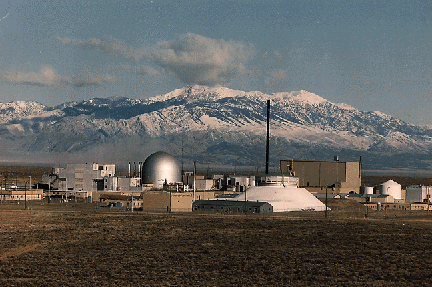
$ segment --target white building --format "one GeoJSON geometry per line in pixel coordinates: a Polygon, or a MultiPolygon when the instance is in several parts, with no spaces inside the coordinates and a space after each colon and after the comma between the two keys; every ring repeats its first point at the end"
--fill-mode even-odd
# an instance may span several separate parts
{"type": "Polygon", "coordinates": [[[379,188],[380,194],[389,195],[394,196],[392,197],[396,200],[401,200],[402,198],[402,192],[401,185],[398,183],[390,179],[390,180],[387,181],[381,184],[379,188]]]}

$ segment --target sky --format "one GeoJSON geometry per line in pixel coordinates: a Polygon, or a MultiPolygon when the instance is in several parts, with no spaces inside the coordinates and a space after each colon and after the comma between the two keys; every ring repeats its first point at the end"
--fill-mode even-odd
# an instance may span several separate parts
{"type": "Polygon", "coordinates": [[[380,111],[413,124],[432,125],[432,58],[432,1],[355,1],[309,1],[235,0],[157,1],[90,1],[48,0],[44,1],[0,0],[0,102],[23,100],[39,102],[48,106],[98,97],[116,96],[141,99],[162,94],[190,85],[220,85],[245,91],[261,91],[267,93],[307,90],[335,103],[345,103],[363,111],[380,111]]]}

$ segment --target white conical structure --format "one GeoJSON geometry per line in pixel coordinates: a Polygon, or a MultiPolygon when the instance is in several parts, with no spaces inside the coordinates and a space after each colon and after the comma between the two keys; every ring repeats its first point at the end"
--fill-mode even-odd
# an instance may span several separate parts
{"type": "Polygon", "coordinates": [[[325,205],[313,195],[304,188],[297,188],[297,186],[290,185],[286,186],[280,185],[271,185],[267,186],[257,186],[249,188],[245,192],[234,197],[234,200],[240,200],[244,201],[246,196],[246,201],[252,201],[267,202],[273,206],[273,212],[278,212],[299,211],[304,210],[325,211],[325,205]]]}

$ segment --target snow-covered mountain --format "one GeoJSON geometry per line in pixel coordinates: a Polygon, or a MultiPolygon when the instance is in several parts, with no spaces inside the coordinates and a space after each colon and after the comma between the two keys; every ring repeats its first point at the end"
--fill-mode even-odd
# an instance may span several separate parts
{"type": "Polygon", "coordinates": [[[271,99],[271,160],[276,167],[280,159],[332,159],[333,155],[339,155],[342,160],[357,160],[360,155],[368,168],[408,167],[415,168],[426,168],[430,159],[428,154],[432,147],[432,128],[409,124],[379,112],[363,112],[345,104],[332,103],[315,94],[306,91],[266,94],[257,91],[247,92],[220,87],[190,86],[159,96],[143,100],[120,98],[97,98],[80,102],[66,103],[53,108],[33,102],[16,102],[0,104],[0,142],[4,147],[1,157],[11,160],[15,157],[27,157],[35,154],[54,155],[80,155],[89,160],[128,160],[143,161],[152,151],[163,150],[183,158],[185,162],[195,160],[205,164],[223,164],[257,166],[263,166],[265,154],[266,115],[266,100],[271,99]]]}

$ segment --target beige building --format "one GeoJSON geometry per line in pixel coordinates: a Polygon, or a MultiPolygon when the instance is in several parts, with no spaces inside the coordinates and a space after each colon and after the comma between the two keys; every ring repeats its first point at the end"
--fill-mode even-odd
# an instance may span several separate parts
{"type": "MultiPolygon", "coordinates": [[[[142,207],[144,211],[165,212],[192,212],[192,204],[194,200],[194,196],[193,192],[176,192],[154,191],[146,191],[142,193],[142,207]]],[[[211,199],[215,197],[215,192],[209,191],[197,191],[195,194],[195,200],[204,200],[211,199]]]]}
{"type": "Polygon", "coordinates": [[[409,203],[383,203],[382,206],[383,209],[386,210],[411,210],[411,204],[409,203]]]}
{"type": "MultiPolygon", "coordinates": [[[[378,210],[382,211],[389,210],[396,210],[403,211],[407,210],[416,211],[425,211],[429,208],[428,207],[427,203],[366,203],[365,206],[373,210],[378,210]]],[[[432,207],[429,207],[431,212],[432,211],[432,207]]]]}
{"type": "Polygon", "coordinates": [[[0,193],[0,197],[1,201],[9,201],[7,200],[21,201],[28,200],[26,201],[35,200],[42,200],[43,198],[43,190],[41,189],[32,189],[28,190],[22,189],[12,189],[8,190],[1,190],[0,193]]]}
{"type": "Polygon", "coordinates": [[[106,200],[102,202],[105,204],[100,206],[103,207],[108,207],[113,208],[111,207],[117,208],[121,208],[129,210],[140,210],[138,209],[142,208],[142,200],[140,199],[135,199],[134,197],[133,201],[133,203],[131,199],[118,199],[106,200]]]}
{"type": "Polygon", "coordinates": [[[286,175],[292,175],[299,178],[299,187],[302,187],[313,193],[322,193],[326,188],[335,193],[360,193],[361,179],[361,162],[356,162],[328,161],[287,160],[281,160],[280,163],[281,172],[286,175]]]}
{"type": "MultiPolygon", "coordinates": [[[[411,210],[428,210],[428,204],[426,203],[411,203],[411,210]]],[[[432,211],[432,207],[429,206],[429,210],[432,211]]]]}

